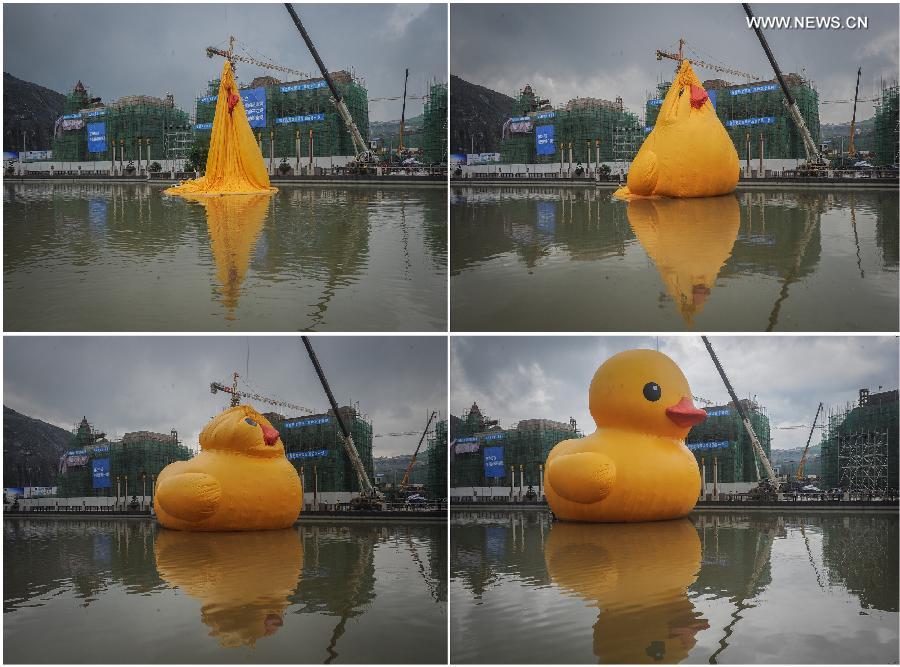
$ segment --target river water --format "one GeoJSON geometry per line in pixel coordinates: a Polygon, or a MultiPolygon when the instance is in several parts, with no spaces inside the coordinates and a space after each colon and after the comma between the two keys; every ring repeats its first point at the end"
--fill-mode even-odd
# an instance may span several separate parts
{"type": "Polygon", "coordinates": [[[165,186],[156,184],[8,183],[4,185],[4,322],[7,331],[172,331],[261,330],[424,331],[446,329],[447,236],[445,187],[283,187],[274,195],[234,196],[188,200],[163,194],[165,186]]]}
{"type": "Polygon", "coordinates": [[[619,201],[610,190],[512,186],[451,187],[451,328],[457,331],[895,331],[898,313],[898,190],[828,189],[738,190],[735,194],[707,199],[619,201]]]}
{"type": "Polygon", "coordinates": [[[699,513],[682,520],[640,524],[584,524],[551,522],[546,511],[455,512],[451,516],[450,594],[451,660],[457,663],[738,663],[761,664],[822,663],[898,663],[898,518],[897,514],[699,513]]]}
{"type": "Polygon", "coordinates": [[[148,520],[5,519],[4,524],[4,662],[61,663],[446,663],[446,525],[425,523],[315,523],[288,530],[247,533],[186,533],[159,528],[148,520]]]}

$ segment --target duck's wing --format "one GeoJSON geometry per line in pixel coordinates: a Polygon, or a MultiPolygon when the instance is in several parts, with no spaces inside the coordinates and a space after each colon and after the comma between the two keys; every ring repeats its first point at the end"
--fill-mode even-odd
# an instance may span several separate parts
{"type": "Polygon", "coordinates": [[[627,181],[627,187],[632,195],[649,196],[653,194],[656,188],[659,175],[659,163],[657,154],[650,145],[641,147],[629,169],[627,181]]]}
{"type": "Polygon", "coordinates": [[[222,494],[221,486],[215,478],[205,473],[187,472],[165,477],[159,484],[156,491],[156,499],[162,509],[173,517],[189,522],[199,522],[213,515],[218,508],[222,494]]]}
{"type": "Polygon", "coordinates": [[[616,478],[616,467],[612,459],[601,453],[586,451],[568,453],[562,452],[556,456],[548,457],[547,468],[547,483],[561,497],[571,501],[584,504],[594,503],[605,499],[612,489],[616,478]]]}

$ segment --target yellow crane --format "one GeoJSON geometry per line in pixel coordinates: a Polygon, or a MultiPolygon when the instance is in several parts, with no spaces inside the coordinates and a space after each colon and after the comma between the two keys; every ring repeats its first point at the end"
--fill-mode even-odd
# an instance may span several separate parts
{"type": "Polygon", "coordinates": [[[234,45],[237,40],[234,36],[229,36],[229,48],[225,50],[214,47],[206,47],[206,54],[209,59],[215,56],[220,56],[229,60],[232,64],[232,68],[236,71],[235,62],[241,62],[298,76],[299,78],[306,79],[313,78],[311,74],[258,59],[247,56],[234,53],[234,45]]]}
{"type": "Polygon", "coordinates": [[[407,467],[399,487],[401,492],[405,490],[408,485],[409,476],[415,463],[422,444],[424,440],[433,419],[438,415],[434,410],[430,415],[424,431],[423,431],[415,451],[411,460],[407,467]]]}
{"type": "Polygon", "coordinates": [[[809,435],[808,440],[796,472],[795,479],[799,481],[802,477],[803,469],[806,462],[812,436],[816,427],[816,423],[820,414],[823,410],[823,403],[819,402],[817,410],[809,435]]]}
{"type": "Polygon", "coordinates": [[[677,53],[673,53],[660,50],[656,50],[656,60],[669,59],[674,60],[680,63],[685,60],[695,66],[737,76],[743,77],[753,81],[759,81],[761,77],[734,69],[713,64],[697,59],[685,59],[683,53],[683,48],[686,42],[683,38],[679,38],[679,49],[677,53]]]}
{"type": "Polygon", "coordinates": [[[859,83],[861,72],[861,66],[858,70],[854,101],[852,118],[850,126],[850,134],[848,150],[848,157],[852,158],[856,155],[855,142],[856,109],[857,105],[859,83]]]}

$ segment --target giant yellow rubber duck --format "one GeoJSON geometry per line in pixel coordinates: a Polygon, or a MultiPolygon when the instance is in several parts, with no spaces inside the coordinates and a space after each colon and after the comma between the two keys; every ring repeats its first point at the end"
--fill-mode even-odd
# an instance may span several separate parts
{"type": "Polygon", "coordinates": [[[725,195],[720,197],[684,199],[636,199],[628,203],[627,214],[629,222],[638,240],[653,261],[667,289],[685,322],[690,326],[706,304],[719,273],[731,254],[740,228],[740,207],[734,195],[725,195]]]}
{"type": "Polygon", "coordinates": [[[239,93],[230,62],[226,58],[222,71],[204,176],[183,182],[164,191],[168,194],[218,195],[268,193],[278,191],[270,183],[269,177],[260,148],[253,134],[239,93]]]}
{"type": "Polygon", "coordinates": [[[682,64],[662,104],[654,127],[644,141],[629,169],[626,186],[616,191],[615,196],[626,199],[636,196],[704,197],[728,194],[734,190],[738,182],[740,169],[738,156],[732,140],[718,118],[705,90],[686,59],[682,64]]]}
{"type": "Polygon", "coordinates": [[[227,531],[266,530],[290,527],[299,516],[302,500],[302,485],[296,470],[288,461],[278,432],[265,417],[249,406],[243,405],[228,409],[211,420],[200,434],[201,452],[191,460],[175,462],[165,467],[158,477],[153,505],[159,521],[166,528],[189,531],[227,531]]]}
{"type": "Polygon", "coordinates": [[[597,522],[655,521],[686,516],[694,506],[700,491],[700,477],[696,459],[683,443],[691,427],[704,420],[707,413],[694,407],[690,388],[682,372],[670,358],[659,352],[641,349],[621,352],[605,361],[594,374],[589,391],[589,409],[598,429],[591,436],[559,442],[548,455],[545,467],[545,495],[554,514],[561,520],[597,522]]]}
{"type": "Polygon", "coordinates": [[[544,552],[547,569],[553,583],[564,592],[578,597],[601,610],[593,630],[593,651],[603,664],[628,664],[661,662],[673,664],[684,660],[695,645],[697,632],[709,627],[709,623],[696,611],[688,596],[688,588],[696,581],[701,565],[701,544],[696,529],[687,518],[669,521],[635,524],[578,525],[554,522],[546,541],[544,552]]]}
{"type": "Polygon", "coordinates": [[[211,629],[209,635],[217,638],[224,647],[254,646],[257,640],[275,634],[283,625],[284,611],[290,603],[289,598],[299,586],[303,564],[303,544],[295,528],[251,533],[190,533],[178,531],[158,531],[154,547],[157,571],[163,580],[201,602],[201,621],[211,629]]]}

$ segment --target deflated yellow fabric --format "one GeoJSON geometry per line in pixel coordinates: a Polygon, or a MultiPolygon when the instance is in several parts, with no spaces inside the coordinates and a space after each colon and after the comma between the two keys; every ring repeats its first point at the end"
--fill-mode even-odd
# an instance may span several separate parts
{"type": "Polygon", "coordinates": [[[290,527],[299,516],[302,502],[302,486],[297,472],[287,459],[279,434],[264,417],[248,405],[231,408],[214,418],[202,431],[200,437],[201,452],[192,459],[168,464],[159,475],[154,500],[154,506],[159,522],[167,528],[189,531],[232,531],[276,529],[290,527]]]}
{"type": "Polygon", "coordinates": [[[731,254],[740,226],[740,208],[734,194],[716,197],[687,199],[636,199],[628,203],[627,213],[629,222],[637,238],[656,265],[662,279],[686,323],[692,326],[694,317],[701,312],[709,297],[720,270],[731,254]]]}
{"type": "Polygon", "coordinates": [[[211,629],[209,635],[217,638],[224,647],[254,646],[260,638],[274,634],[283,624],[284,611],[289,604],[289,598],[299,583],[303,565],[303,544],[295,529],[249,533],[194,533],[164,530],[157,534],[154,547],[157,571],[163,580],[201,602],[201,621],[211,629]]]}
{"type": "Polygon", "coordinates": [[[696,460],[684,443],[691,426],[704,420],[707,413],[694,407],[690,388],[682,372],[668,356],[652,350],[628,350],[610,357],[596,372],[589,388],[589,409],[598,429],[588,437],[560,442],[549,453],[545,467],[545,495],[554,514],[561,520],[603,522],[655,521],[683,517],[693,508],[700,492],[700,477],[696,460]]]}
{"type": "Polygon", "coordinates": [[[733,191],[738,182],[740,167],[737,152],[700,82],[687,60],[683,62],[665,98],[654,127],[643,143],[630,167],[626,186],[616,191],[615,196],[625,199],[635,196],[704,197],[727,194],[733,191]]]}
{"type": "Polygon", "coordinates": [[[555,585],[601,609],[593,630],[593,651],[603,664],[680,663],[695,645],[697,632],[709,627],[709,623],[695,610],[686,590],[696,581],[701,562],[701,544],[697,531],[688,519],[642,524],[575,525],[559,522],[553,524],[544,547],[547,570],[555,585]]]}
{"type": "Polygon", "coordinates": [[[178,195],[187,193],[212,195],[229,194],[247,194],[273,192],[278,188],[271,187],[269,178],[259,146],[250,127],[234,78],[230,62],[226,60],[223,67],[212,130],[205,174],[202,178],[186,181],[166,190],[165,193],[178,195]]]}

